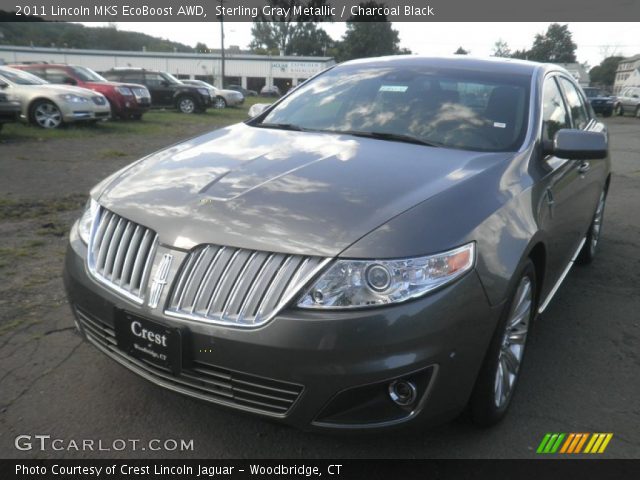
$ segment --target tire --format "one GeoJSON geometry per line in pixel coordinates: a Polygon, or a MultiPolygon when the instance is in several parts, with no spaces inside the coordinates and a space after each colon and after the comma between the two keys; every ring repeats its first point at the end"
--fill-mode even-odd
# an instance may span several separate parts
{"type": "Polygon", "coordinates": [[[223,97],[219,96],[217,96],[214,101],[214,108],[219,109],[223,109],[227,107],[227,103],[226,101],[223,97]]]}
{"type": "Polygon", "coordinates": [[[624,110],[621,104],[617,104],[614,109],[614,112],[616,116],[623,116],[624,114],[624,110]]]}
{"type": "Polygon", "coordinates": [[[38,100],[31,106],[29,118],[30,123],[44,129],[53,129],[61,127],[63,124],[62,114],[59,108],[52,102],[48,100],[38,100]]]}
{"type": "Polygon", "coordinates": [[[533,262],[529,258],[518,271],[516,283],[505,306],[476,381],[469,405],[470,418],[476,425],[487,427],[495,424],[504,418],[512,401],[522,367],[529,332],[537,311],[537,280],[533,262]]]}
{"type": "Polygon", "coordinates": [[[640,106],[637,106],[635,112],[635,116],[636,118],[640,118],[640,106]]]}
{"type": "Polygon", "coordinates": [[[142,119],[143,115],[144,114],[131,114],[130,117],[130,119],[136,121],[140,121],[142,119]]]}
{"type": "Polygon", "coordinates": [[[576,260],[577,263],[584,265],[591,264],[597,252],[597,248],[601,235],[604,216],[604,212],[606,204],[607,190],[606,187],[601,193],[592,221],[586,236],[586,240],[576,260]]]}
{"type": "Polygon", "coordinates": [[[197,107],[195,101],[192,97],[188,96],[180,96],[176,102],[176,106],[179,112],[187,114],[191,114],[195,112],[197,107]]]}
{"type": "Polygon", "coordinates": [[[612,110],[608,110],[603,112],[603,117],[607,118],[612,116],[613,111],[612,110]]]}

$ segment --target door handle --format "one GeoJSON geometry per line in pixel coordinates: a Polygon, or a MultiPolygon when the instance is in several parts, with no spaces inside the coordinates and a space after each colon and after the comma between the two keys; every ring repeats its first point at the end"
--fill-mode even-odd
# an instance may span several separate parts
{"type": "Polygon", "coordinates": [[[586,161],[584,161],[579,165],[578,170],[582,175],[590,170],[590,162],[586,161]]]}

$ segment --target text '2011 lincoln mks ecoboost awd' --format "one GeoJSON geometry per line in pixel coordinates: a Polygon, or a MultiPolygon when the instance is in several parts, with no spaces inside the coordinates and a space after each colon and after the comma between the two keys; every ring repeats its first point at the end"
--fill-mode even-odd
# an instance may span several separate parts
{"type": "Polygon", "coordinates": [[[468,408],[474,421],[485,426],[502,419],[514,395],[531,323],[546,307],[574,262],[590,263],[598,246],[610,174],[607,133],[573,78],[559,66],[517,61],[401,56],[347,62],[319,74],[272,105],[253,105],[250,120],[191,139],[146,157],[113,174],[93,189],[85,211],[71,231],[64,278],[78,329],[98,350],[155,384],[206,401],[273,418],[306,429],[361,429],[441,422],[468,408]]]}

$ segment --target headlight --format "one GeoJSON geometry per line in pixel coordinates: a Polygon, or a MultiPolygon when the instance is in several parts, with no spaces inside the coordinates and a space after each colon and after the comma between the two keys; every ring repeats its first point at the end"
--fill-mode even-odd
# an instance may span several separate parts
{"type": "Polygon", "coordinates": [[[131,96],[133,95],[131,89],[127,87],[122,86],[118,86],[117,88],[116,86],[116,91],[122,95],[127,96],[131,96]]]}
{"type": "Polygon", "coordinates": [[[198,88],[198,92],[202,95],[206,96],[210,96],[210,93],[208,89],[204,88],[198,88]]]}
{"type": "Polygon", "coordinates": [[[298,302],[298,307],[314,309],[340,309],[357,308],[397,303],[421,296],[428,292],[453,281],[471,269],[475,262],[475,245],[473,242],[450,251],[430,256],[393,260],[338,260],[305,292],[298,302]]]}
{"type": "Polygon", "coordinates": [[[90,237],[92,224],[98,209],[98,204],[95,200],[91,199],[87,203],[85,210],[82,215],[78,222],[78,233],[81,239],[84,243],[88,245],[90,237]]]}
{"type": "Polygon", "coordinates": [[[78,95],[72,94],[63,94],[65,95],[61,95],[61,98],[67,102],[72,103],[84,103],[88,102],[88,99],[84,97],[78,95]]]}

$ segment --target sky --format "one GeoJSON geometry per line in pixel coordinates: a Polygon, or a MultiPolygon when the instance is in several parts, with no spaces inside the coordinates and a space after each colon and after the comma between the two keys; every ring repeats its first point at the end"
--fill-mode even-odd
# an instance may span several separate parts
{"type": "MultiPolygon", "coordinates": [[[[428,22],[419,23],[397,22],[392,25],[400,34],[401,46],[408,48],[414,53],[425,55],[449,55],[461,46],[475,56],[487,56],[491,54],[495,42],[501,39],[507,42],[512,51],[530,48],[536,33],[545,33],[550,22],[527,23],[521,22],[477,23],[448,23],[428,22]]],[[[640,22],[630,23],[604,23],[569,23],[569,28],[578,47],[577,52],[578,61],[595,67],[604,57],[614,55],[630,56],[640,53],[640,22]]],[[[220,48],[220,23],[171,23],[169,29],[167,23],[139,22],[123,22],[116,25],[118,29],[136,31],[194,46],[198,42],[204,43],[210,48],[220,48]]],[[[225,22],[225,46],[235,45],[245,49],[251,40],[251,22],[225,22]]],[[[339,39],[345,33],[346,23],[323,23],[323,27],[332,38],[339,39]]],[[[84,23],[89,26],[107,25],[105,23],[84,23]]]]}

